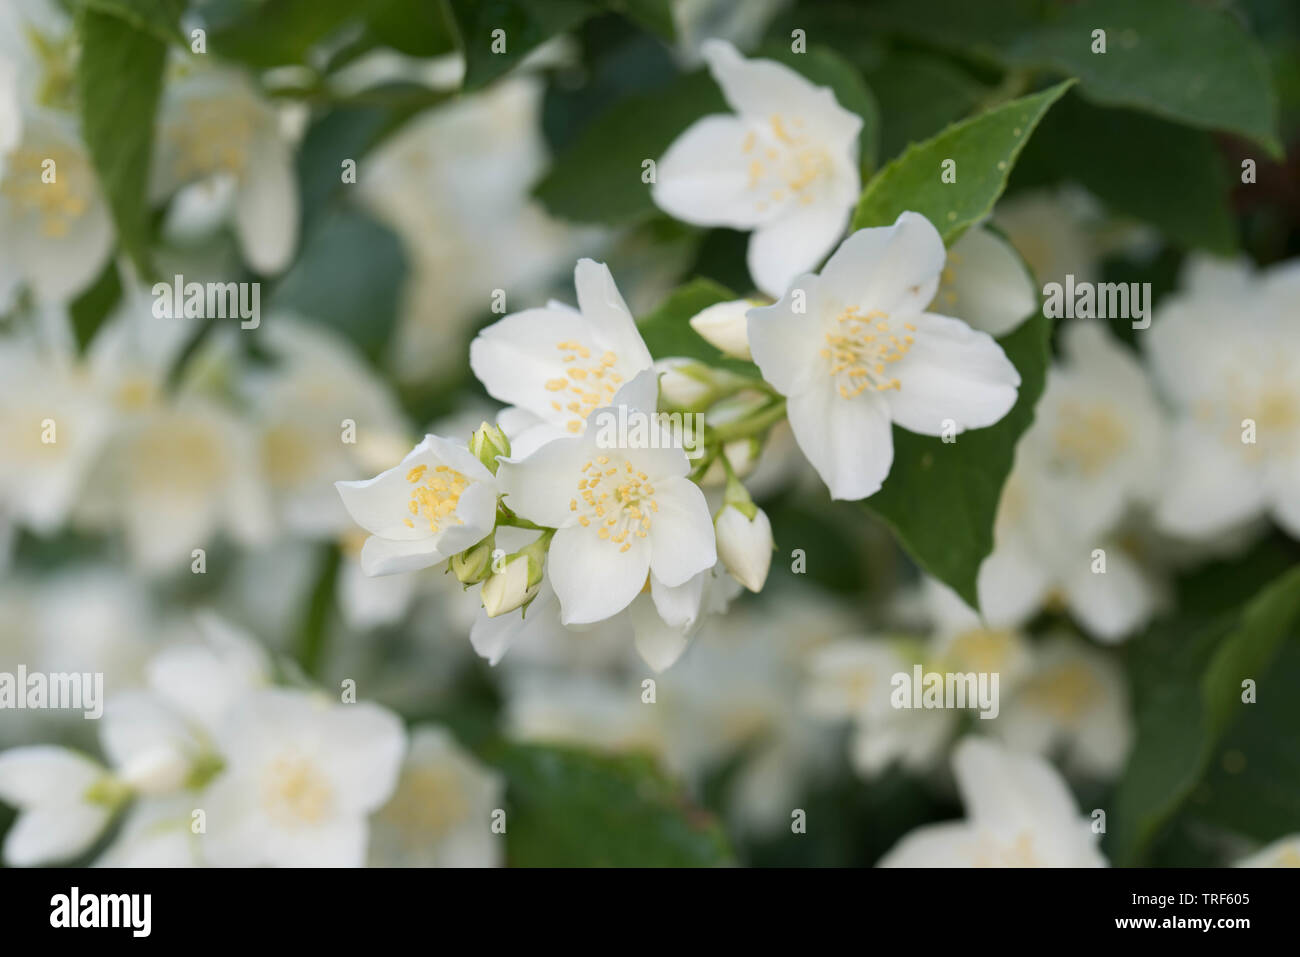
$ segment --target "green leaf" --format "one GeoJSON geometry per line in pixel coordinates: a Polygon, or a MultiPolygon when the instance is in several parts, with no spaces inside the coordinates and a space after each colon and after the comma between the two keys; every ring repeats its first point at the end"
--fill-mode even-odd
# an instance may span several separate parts
{"type": "Polygon", "coordinates": [[[623,99],[590,124],[567,149],[555,158],[547,175],[536,185],[535,194],[554,216],[572,221],[612,225],[631,225],[658,212],[650,196],[650,186],[642,181],[644,160],[658,160],[673,140],[702,115],[728,111],[724,99],[710,75],[700,72],[679,79],[664,91],[623,99]]]}
{"type": "Polygon", "coordinates": [[[1024,145],[1049,107],[1068,89],[1072,81],[1065,81],[1041,92],[1012,101],[950,127],[932,139],[913,146],[879,172],[865,187],[853,219],[852,229],[892,224],[902,212],[910,210],[923,214],[935,224],[949,245],[969,227],[987,216],[1005,188],[1008,175],[1024,145]],[[942,182],[943,163],[954,160],[956,182],[942,182]]]}
{"type": "Polygon", "coordinates": [[[1294,567],[1268,584],[1240,610],[1203,625],[1189,639],[1187,620],[1168,621],[1143,638],[1146,667],[1138,669],[1138,737],[1113,803],[1109,852],[1113,862],[1126,867],[1140,862],[1157,835],[1195,790],[1207,771],[1218,742],[1251,705],[1242,702],[1242,681],[1253,678],[1263,693],[1288,694],[1279,682],[1263,680],[1282,643],[1300,627],[1300,567],[1294,567]]]}
{"type": "Polygon", "coordinates": [[[1114,213],[1146,221],[1175,243],[1229,257],[1237,251],[1236,226],[1228,201],[1230,185],[1211,134],[1131,110],[1099,108],[1069,95],[1048,114],[1018,163],[1014,179],[1016,186],[1043,185],[1070,178],[1086,187],[1114,213]]]}
{"type": "Polygon", "coordinates": [[[507,863],[512,866],[573,867],[659,867],[716,866],[730,863],[730,851],[721,828],[711,816],[689,804],[679,787],[668,780],[647,756],[636,755],[603,756],[572,748],[511,744],[488,758],[506,774],[508,785],[507,863]]]}
{"type": "Polygon", "coordinates": [[[407,272],[407,259],[399,239],[389,229],[351,208],[335,208],[320,217],[320,222],[305,241],[300,256],[272,293],[268,311],[288,310],[328,326],[346,337],[372,358],[378,358],[387,343],[397,318],[400,298],[407,272]]]}
{"type": "MultiPolygon", "coordinates": [[[[662,90],[621,100],[588,125],[573,143],[556,157],[548,173],[535,188],[535,194],[554,216],[572,221],[628,226],[658,212],[651,198],[650,185],[642,181],[644,161],[660,159],[675,139],[697,120],[706,115],[731,112],[713,78],[704,70],[680,77],[662,90]]],[[[813,48],[804,54],[765,50],[762,56],[780,60],[816,84],[831,87],[841,105],[863,117],[862,154],[864,162],[872,162],[879,149],[879,118],[874,99],[857,71],[830,50],[813,48]]]]}
{"type": "Polygon", "coordinates": [[[1098,104],[1136,108],[1200,128],[1234,132],[1257,141],[1278,158],[1282,153],[1277,134],[1275,99],[1265,55],[1257,43],[1226,10],[1184,0],[1092,0],[1046,5],[1030,0],[975,5],[965,0],[886,0],[861,12],[865,24],[1016,70],[1050,70],[1079,78],[1081,93],[1098,104]],[[1106,30],[1106,53],[1092,53],[1094,29],[1106,30]]]}
{"type": "Polygon", "coordinates": [[[976,584],[979,566],[993,548],[993,527],[1003,486],[1012,466],[1016,443],[1033,421],[1034,408],[1042,392],[1049,360],[1051,322],[1040,313],[998,341],[1022,377],[1017,402],[1003,419],[991,427],[961,433],[953,443],[944,443],[940,438],[919,435],[897,427],[893,428],[894,462],[882,489],[862,504],[887,523],[913,558],[926,572],[951,586],[972,608],[979,608],[976,584]]]}
{"type": "Polygon", "coordinates": [[[154,275],[149,255],[150,233],[147,186],[154,131],[154,118],[161,94],[167,49],[163,40],[114,15],[83,8],[77,16],[77,29],[82,48],[77,67],[82,134],[116,226],[119,242],[145,278],[154,275]]]}
{"type": "Polygon", "coordinates": [[[125,21],[138,30],[151,33],[165,43],[185,43],[185,37],[179,32],[178,24],[185,7],[184,0],[77,0],[78,6],[95,12],[109,14],[125,21]]]}
{"type": "Polygon", "coordinates": [[[257,68],[264,68],[304,63],[313,47],[330,37],[340,34],[349,21],[357,18],[358,6],[353,0],[225,0],[209,15],[208,44],[211,51],[225,58],[236,60],[257,68]]]}
{"type": "Polygon", "coordinates": [[[725,287],[709,279],[697,278],[676,290],[650,314],[639,321],[638,328],[652,356],[657,358],[676,357],[692,358],[714,365],[722,365],[726,362],[721,352],[697,334],[689,324],[690,319],[704,309],[719,302],[734,300],[739,297],[725,287]]]}
{"type": "Polygon", "coordinates": [[[375,44],[387,47],[409,56],[428,58],[456,52],[459,45],[457,27],[448,0],[373,0],[365,8],[368,32],[375,44]]]}
{"type": "Polygon", "coordinates": [[[529,53],[554,36],[568,32],[599,11],[599,5],[585,0],[549,0],[541,3],[522,0],[450,0],[459,22],[466,60],[465,89],[476,89],[511,70],[529,53]],[[500,43],[504,43],[504,52],[493,52],[494,43],[500,49],[500,43]]]}

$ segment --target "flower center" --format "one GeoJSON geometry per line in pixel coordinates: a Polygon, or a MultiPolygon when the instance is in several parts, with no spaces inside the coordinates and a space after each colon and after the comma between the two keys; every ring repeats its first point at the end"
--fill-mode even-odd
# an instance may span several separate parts
{"type": "MultiPolygon", "coordinates": [[[[882,391],[901,388],[899,379],[887,375],[888,366],[902,359],[914,343],[913,335],[898,335],[886,313],[876,310],[860,315],[858,306],[848,306],[837,316],[835,330],[825,333],[826,345],[819,354],[827,360],[830,378],[837,381],[839,394],[846,399],[855,397],[868,389],[882,391]]],[[[902,329],[909,333],[915,331],[915,325],[902,323],[902,329]]]]}
{"type": "Polygon", "coordinates": [[[646,539],[651,527],[651,514],[660,510],[654,496],[655,490],[644,472],[636,471],[630,462],[624,461],[621,468],[602,455],[584,465],[581,470],[582,476],[577,485],[578,497],[570,500],[569,510],[578,514],[578,521],[584,527],[596,526],[598,538],[619,545],[619,552],[627,552],[632,546],[631,537],[646,539]]]}
{"type": "Polygon", "coordinates": [[[1086,406],[1074,401],[1065,401],[1061,405],[1054,435],[1054,462],[1058,468],[1093,476],[1109,466],[1128,442],[1129,430],[1121,418],[1109,406],[1096,404],[1086,406]]]}
{"type": "Polygon", "coordinates": [[[1022,830],[1016,836],[1014,840],[1008,843],[990,837],[982,840],[975,853],[975,866],[984,868],[999,867],[1037,867],[1040,863],[1034,847],[1034,835],[1029,830],[1022,830]]]}
{"type": "MultiPolygon", "coordinates": [[[[462,494],[471,482],[462,473],[441,464],[430,472],[427,465],[418,465],[407,471],[406,480],[414,486],[411,492],[408,508],[412,516],[419,517],[426,521],[431,534],[439,532],[445,524],[463,524],[460,518],[454,514],[462,494]]],[[[408,528],[415,528],[413,518],[407,518],[403,520],[408,528]]]]}
{"type": "Polygon", "coordinates": [[[411,838],[427,841],[446,835],[468,818],[470,809],[459,777],[449,769],[425,768],[406,771],[393,798],[383,814],[411,838]]]}
{"type": "Polygon", "coordinates": [[[315,825],[326,819],[333,806],[333,794],[328,781],[315,765],[305,758],[292,754],[279,756],[269,763],[262,774],[262,806],[271,818],[284,826],[315,825]]]}
{"type": "Polygon", "coordinates": [[[557,343],[556,348],[564,354],[563,362],[570,365],[565,376],[552,378],[545,383],[546,390],[556,395],[549,403],[556,412],[571,412],[575,416],[566,423],[566,430],[577,435],[583,430],[587,416],[596,408],[607,404],[611,401],[623,379],[613,368],[618,360],[617,354],[607,350],[595,361],[591,361],[591,349],[579,342],[571,340],[557,343]]]}
{"type": "Polygon", "coordinates": [[[20,215],[32,215],[37,218],[43,235],[50,238],[62,238],[69,234],[73,225],[87,210],[90,204],[86,189],[76,187],[91,180],[86,163],[77,155],[50,147],[43,150],[20,146],[9,155],[7,172],[0,186],[0,192],[14,204],[20,215]]]}
{"type": "Polygon", "coordinates": [[[750,159],[748,189],[761,197],[756,200],[756,208],[763,213],[772,204],[780,204],[792,198],[802,205],[809,205],[814,201],[813,186],[830,176],[833,166],[825,149],[811,142],[802,129],[805,123],[799,118],[788,118],[775,113],[769,118],[767,126],[750,131],[743,141],[742,150],[750,159]]]}
{"type": "Polygon", "coordinates": [[[242,97],[227,96],[193,100],[188,102],[183,112],[164,127],[164,135],[176,151],[173,168],[177,180],[188,182],[225,172],[241,175],[246,167],[257,118],[254,105],[242,97]]]}
{"type": "Polygon", "coordinates": [[[1070,662],[1034,678],[1024,689],[1025,700],[1037,709],[1063,720],[1076,720],[1085,714],[1100,696],[1101,688],[1094,674],[1081,662],[1070,662]]]}

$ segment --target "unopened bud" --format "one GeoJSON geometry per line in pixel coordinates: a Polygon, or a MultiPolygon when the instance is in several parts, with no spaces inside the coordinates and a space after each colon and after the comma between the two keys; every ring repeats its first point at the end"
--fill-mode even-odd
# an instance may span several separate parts
{"type": "Polygon", "coordinates": [[[496,474],[498,467],[497,457],[510,457],[510,443],[504,431],[498,426],[483,422],[470,439],[469,449],[490,472],[496,474]]]}
{"type": "Polygon", "coordinates": [[[462,584],[471,585],[485,580],[491,573],[492,554],[495,546],[494,535],[490,535],[476,545],[451,557],[449,565],[453,573],[462,584]]]}
{"type": "Polygon", "coordinates": [[[763,303],[744,299],[721,302],[702,310],[689,321],[691,326],[699,335],[726,355],[735,358],[748,360],[752,358],[747,335],[747,311],[763,303]]]}
{"type": "Polygon", "coordinates": [[[751,504],[752,516],[731,503],[724,505],[715,518],[715,528],[718,554],[730,574],[743,586],[753,592],[761,591],[769,572],[774,548],[770,521],[764,511],[751,504]]]}

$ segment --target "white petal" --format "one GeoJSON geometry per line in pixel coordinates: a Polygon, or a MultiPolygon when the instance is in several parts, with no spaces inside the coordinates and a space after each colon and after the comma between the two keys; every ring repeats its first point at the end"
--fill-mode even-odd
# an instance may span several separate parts
{"type": "Polygon", "coordinates": [[[981,565],[977,579],[977,589],[981,611],[990,626],[996,628],[1016,627],[1027,621],[1042,605],[1052,584],[1051,573],[1044,562],[1015,545],[999,543],[981,565]]]}
{"type": "Polygon", "coordinates": [[[991,425],[1002,419],[1015,403],[1020,383],[1019,373],[995,340],[986,333],[974,330],[959,320],[927,313],[913,317],[910,323],[916,327],[912,349],[895,365],[894,373],[901,387],[884,393],[893,421],[913,432],[928,435],[942,435],[947,421],[951,419],[957,432],[991,425]]]}
{"type": "Polygon", "coordinates": [[[959,318],[974,328],[998,337],[1010,332],[1038,309],[1038,295],[1032,279],[1017,253],[1005,240],[989,229],[979,227],[968,230],[950,249],[941,284],[930,311],[959,318]]]}
{"type": "Polygon", "coordinates": [[[844,305],[858,305],[863,314],[878,309],[893,318],[903,318],[920,312],[933,298],[947,257],[940,234],[925,216],[912,212],[903,212],[892,226],[861,229],[850,235],[827,261],[820,274],[828,298],[835,297],[844,305]]]}
{"type": "Polygon", "coordinates": [[[650,563],[651,548],[647,540],[629,537],[630,550],[622,553],[620,545],[598,538],[595,526],[588,528],[575,525],[559,530],[552,540],[548,560],[548,572],[562,609],[561,621],[566,625],[591,623],[609,618],[626,608],[646,584],[650,563]]]}
{"type": "Polygon", "coordinates": [[[630,615],[634,632],[635,647],[645,662],[656,672],[662,672],[676,662],[688,644],[690,628],[683,626],[673,626],[664,621],[656,610],[655,604],[640,595],[630,606],[630,615]]]}
{"type": "Polygon", "coordinates": [[[605,264],[584,258],[579,260],[575,268],[575,289],[582,316],[593,326],[601,340],[611,346],[624,362],[639,368],[650,367],[652,359],[636,327],[635,321],[616,285],[609,269],[605,264]]]}
{"type": "Polygon", "coordinates": [[[808,274],[798,278],[778,302],[770,306],[750,309],[747,314],[747,333],[750,349],[763,377],[781,393],[788,396],[802,390],[813,377],[826,370],[825,361],[818,355],[822,340],[822,319],[818,294],[820,280],[814,275],[808,274]],[[805,309],[796,313],[793,308],[796,291],[803,295],[805,309]]]}
{"type": "Polygon", "coordinates": [[[695,623],[700,613],[705,581],[711,572],[705,571],[676,586],[665,585],[656,575],[651,575],[651,595],[653,605],[660,619],[671,628],[688,628],[695,623]]]}
{"type": "Polygon", "coordinates": [[[1243,461],[1245,446],[1239,451],[1189,421],[1176,426],[1172,439],[1171,458],[1165,471],[1162,492],[1156,504],[1155,518],[1158,526],[1169,533],[1190,538],[1208,538],[1231,530],[1258,516],[1264,510],[1264,491],[1258,474],[1248,469],[1243,461]]]}
{"type": "Polygon", "coordinates": [[[877,863],[877,867],[892,868],[948,868],[973,866],[978,839],[975,829],[963,822],[951,822],[922,826],[908,833],[877,863]]]}
{"type": "Polygon", "coordinates": [[[1001,832],[1009,830],[1014,832],[1029,826],[1072,828],[1077,821],[1077,808],[1073,797],[1060,776],[1050,764],[1036,756],[1016,754],[991,741],[975,737],[966,737],[954,749],[953,765],[958,785],[970,822],[1001,832]]]}
{"type": "Polygon", "coordinates": [[[655,500],[659,507],[653,516],[649,539],[652,550],[650,564],[655,576],[668,586],[680,586],[697,574],[713,567],[717,561],[715,538],[707,504],[702,490],[686,477],[656,479],[655,500]]]}
{"type": "Polygon", "coordinates": [[[52,803],[69,803],[77,801],[83,793],[106,773],[103,767],[83,755],[65,748],[50,746],[35,746],[13,749],[0,753],[0,799],[19,808],[25,808],[52,803]]]}
{"type": "Polygon", "coordinates": [[[771,215],[761,208],[750,188],[748,167],[750,159],[743,149],[749,131],[748,124],[732,116],[714,115],[704,117],[694,123],[673,142],[658,163],[652,197],[657,206],[676,219],[698,225],[727,227],[742,230],[751,229],[771,215]]]}
{"type": "Polygon", "coordinates": [[[769,295],[782,296],[797,276],[815,267],[835,245],[847,226],[856,196],[849,194],[845,203],[837,195],[845,191],[836,189],[824,199],[805,205],[792,205],[789,211],[775,219],[758,227],[751,236],[747,252],[747,265],[757,287],[769,295]]]}
{"type": "Polygon", "coordinates": [[[4,847],[5,861],[12,866],[31,866],[65,861],[87,850],[107,825],[112,813],[105,807],[81,803],[39,807],[21,813],[6,836],[4,847]]]}
{"type": "Polygon", "coordinates": [[[1106,548],[1106,572],[1092,573],[1091,551],[1081,555],[1072,575],[1063,583],[1069,609],[1088,633],[1102,641],[1116,642],[1130,635],[1148,621],[1155,612],[1156,596],[1151,585],[1138,565],[1118,547],[1106,548]]]}
{"type": "Polygon", "coordinates": [[[276,136],[265,133],[254,138],[248,159],[247,171],[236,196],[235,226],[246,261],[257,273],[270,276],[281,273],[292,260],[298,242],[299,220],[299,197],[291,152],[276,136]]]}
{"type": "Polygon", "coordinates": [[[789,398],[788,413],[797,444],[827,486],[833,499],[856,500],[870,496],[880,489],[892,466],[893,452],[889,405],[875,394],[866,393],[847,399],[839,395],[829,376],[825,381],[789,398]]]}
{"type": "Polygon", "coordinates": [[[542,446],[522,461],[514,458],[501,460],[497,476],[500,490],[504,496],[504,504],[518,515],[544,527],[561,527],[572,522],[574,517],[568,506],[571,497],[576,497],[578,482],[585,479],[581,466],[596,456],[595,436],[586,436],[557,439],[542,446]]]}
{"type": "Polygon", "coordinates": [[[345,812],[366,813],[377,809],[388,800],[396,786],[407,743],[404,727],[396,715],[386,709],[370,703],[362,702],[348,705],[335,705],[320,716],[322,734],[328,743],[327,759],[330,776],[345,812]]]}

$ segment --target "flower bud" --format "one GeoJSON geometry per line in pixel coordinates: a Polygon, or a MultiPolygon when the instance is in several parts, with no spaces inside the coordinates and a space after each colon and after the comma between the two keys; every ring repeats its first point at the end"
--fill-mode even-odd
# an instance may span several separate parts
{"type": "Polygon", "coordinates": [[[695,360],[674,357],[659,360],[654,364],[659,377],[660,396],[663,403],[670,408],[685,409],[701,408],[710,404],[715,392],[709,367],[695,360]]]}
{"type": "Polygon", "coordinates": [[[162,794],[177,790],[185,786],[190,770],[190,762],[175,747],[159,746],[145,751],[131,759],[119,772],[119,780],[138,793],[145,794],[162,794]]]}
{"type": "Polygon", "coordinates": [[[485,580],[491,573],[492,556],[495,545],[494,535],[488,535],[485,539],[468,549],[451,557],[449,564],[451,570],[462,584],[471,585],[485,580]]]}
{"type": "MultiPolygon", "coordinates": [[[[757,464],[762,444],[757,438],[747,437],[726,442],[722,448],[722,453],[727,459],[736,475],[742,478],[751,473],[757,464]]],[[[699,481],[700,486],[712,487],[724,484],[727,479],[727,471],[719,457],[714,460],[699,481]]]]}
{"type": "Polygon", "coordinates": [[[761,590],[769,573],[774,546],[770,521],[764,511],[752,505],[753,513],[752,518],[735,505],[725,504],[714,519],[718,554],[730,574],[746,588],[755,593],[761,590]]]}
{"type": "Polygon", "coordinates": [[[481,592],[482,603],[489,617],[495,617],[527,605],[537,595],[542,577],[543,565],[553,531],[545,531],[533,542],[506,558],[501,570],[495,572],[484,582],[481,592]]]}
{"type": "Polygon", "coordinates": [[[504,431],[498,426],[483,422],[470,438],[469,449],[491,473],[496,474],[498,467],[497,456],[506,457],[510,456],[510,443],[504,431]]]}
{"type": "Polygon", "coordinates": [[[730,357],[747,360],[752,358],[747,336],[747,311],[762,303],[743,299],[718,303],[703,310],[690,319],[690,326],[705,340],[730,357]]]}
{"type": "MultiPolygon", "coordinates": [[[[495,617],[517,609],[533,598],[539,588],[537,583],[530,584],[529,580],[532,576],[531,562],[527,555],[517,555],[507,560],[502,571],[493,574],[484,582],[481,592],[481,598],[488,617],[495,617]]],[[[540,569],[536,577],[540,582],[540,569]]]]}

